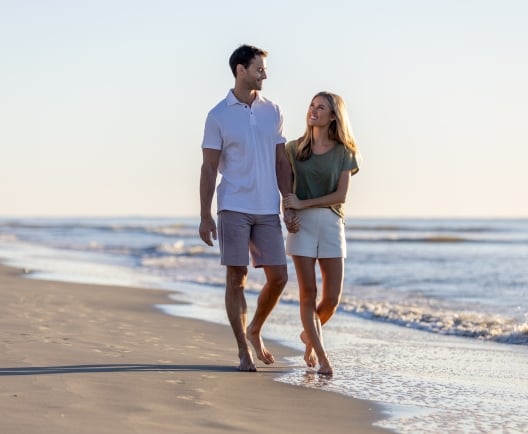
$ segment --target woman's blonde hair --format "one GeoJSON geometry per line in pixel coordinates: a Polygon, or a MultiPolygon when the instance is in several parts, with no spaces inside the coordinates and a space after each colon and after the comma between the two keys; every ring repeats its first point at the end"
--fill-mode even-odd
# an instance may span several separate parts
{"type": "MultiPolygon", "coordinates": [[[[311,99],[312,103],[316,97],[323,97],[328,101],[331,110],[335,117],[329,126],[329,139],[341,143],[350,151],[355,155],[359,152],[352,133],[346,107],[343,98],[336,94],[323,91],[318,93],[311,99]]],[[[302,161],[310,158],[312,151],[311,143],[313,127],[307,124],[304,134],[298,139],[297,146],[296,159],[302,161]]]]}

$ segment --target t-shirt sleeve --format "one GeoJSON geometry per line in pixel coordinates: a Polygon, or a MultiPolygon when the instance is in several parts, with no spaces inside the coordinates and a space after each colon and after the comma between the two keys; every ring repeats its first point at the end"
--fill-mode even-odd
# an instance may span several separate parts
{"type": "Polygon", "coordinates": [[[219,124],[212,114],[210,112],[206,119],[203,138],[201,148],[207,148],[221,150],[223,146],[223,142],[219,124]]]}
{"type": "Polygon", "coordinates": [[[359,165],[355,154],[345,149],[345,153],[343,161],[342,171],[350,170],[351,172],[351,177],[359,171],[359,165]]]}
{"type": "Polygon", "coordinates": [[[284,134],[283,127],[283,116],[281,110],[277,106],[278,126],[277,131],[276,144],[279,144],[286,143],[286,138],[284,134]]]}

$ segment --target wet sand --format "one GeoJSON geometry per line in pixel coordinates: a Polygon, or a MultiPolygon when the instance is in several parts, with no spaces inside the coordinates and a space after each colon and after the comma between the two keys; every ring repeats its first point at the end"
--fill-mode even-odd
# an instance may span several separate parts
{"type": "Polygon", "coordinates": [[[221,325],[166,315],[153,306],[170,302],[167,291],[25,279],[22,271],[0,265],[0,325],[1,329],[0,372],[0,432],[23,434],[48,432],[54,434],[113,433],[255,433],[380,433],[388,432],[371,424],[382,417],[376,404],[331,393],[276,382],[272,379],[291,368],[282,359],[293,354],[295,350],[269,342],[265,343],[278,361],[268,367],[257,361],[257,373],[244,373],[237,370],[235,341],[229,328],[221,325]]]}

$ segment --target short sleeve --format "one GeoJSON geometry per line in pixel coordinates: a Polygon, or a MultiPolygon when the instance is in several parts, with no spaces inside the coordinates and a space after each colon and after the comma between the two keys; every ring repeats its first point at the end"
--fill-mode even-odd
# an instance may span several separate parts
{"type": "Polygon", "coordinates": [[[278,124],[277,133],[276,144],[285,143],[286,143],[286,138],[284,134],[283,127],[283,116],[281,110],[277,106],[278,120],[278,124]]]}
{"type": "Polygon", "coordinates": [[[351,177],[359,171],[359,165],[355,154],[345,149],[345,154],[343,160],[342,172],[343,171],[351,170],[351,177]]]}
{"type": "Polygon", "coordinates": [[[219,150],[222,150],[223,141],[219,125],[217,121],[211,113],[209,113],[206,119],[203,138],[201,147],[219,150]]]}

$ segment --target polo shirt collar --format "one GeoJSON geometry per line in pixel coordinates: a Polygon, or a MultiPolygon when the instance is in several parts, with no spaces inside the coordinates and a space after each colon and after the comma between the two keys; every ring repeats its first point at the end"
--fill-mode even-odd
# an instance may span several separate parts
{"type": "MultiPolygon", "coordinates": [[[[243,104],[244,106],[244,103],[240,102],[235,96],[233,92],[233,89],[230,89],[227,95],[226,100],[228,106],[234,105],[237,104],[243,104]]],[[[256,91],[256,97],[253,103],[262,101],[262,98],[259,91],[256,91]]]]}

